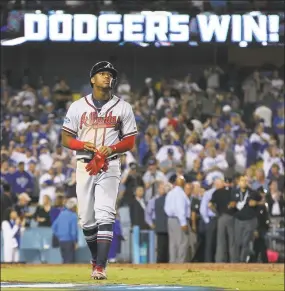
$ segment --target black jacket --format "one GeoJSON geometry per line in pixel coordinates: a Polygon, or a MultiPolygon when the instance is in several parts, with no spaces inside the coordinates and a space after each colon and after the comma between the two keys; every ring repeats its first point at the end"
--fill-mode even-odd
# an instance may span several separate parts
{"type": "MultiPolygon", "coordinates": [[[[270,216],[274,216],[276,215],[272,215],[272,208],[274,204],[274,200],[272,199],[271,194],[267,194],[266,197],[266,201],[268,205],[268,211],[270,216]]],[[[283,217],[285,213],[285,202],[282,196],[280,196],[280,198],[278,202],[279,203],[280,211],[281,212],[280,217],[283,217]]]]}
{"type": "Polygon", "coordinates": [[[143,230],[149,229],[149,228],[145,221],[145,211],[139,202],[136,199],[131,203],[130,208],[130,214],[131,222],[132,226],[139,226],[140,228],[141,229],[145,229],[143,230]]]}
{"type": "Polygon", "coordinates": [[[270,219],[268,210],[266,206],[264,205],[262,205],[257,207],[257,211],[258,227],[257,231],[258,231],[261,236],[266,234],[266,233],[269,229],[270,219]]]}
{"type": "MultiPolygon", "coordinates": [[[[246,202],[243,208],[239,210],[235,213],[235,217],[240,220],[250,220],[256,217],[257,217],[258,211],[258,206],[253,206],[255,207],[249,206],[249,202],[250,200],[254,200],[258,202],[261,201],[262,197],[261,196],[258,192],[251,189],[252,188],[247,188],[248,194],[248,198],[247,196],[246,202]]],[[[237,202],[242,201],[245,196],[246,192],[242,193],[238,188],[234,193],[234,198],[237,202]]]]}

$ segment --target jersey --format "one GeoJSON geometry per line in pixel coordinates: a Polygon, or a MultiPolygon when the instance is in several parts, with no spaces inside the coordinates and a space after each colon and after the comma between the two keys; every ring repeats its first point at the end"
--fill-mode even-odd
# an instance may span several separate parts
{"type": "MultiPolygon", "coordinates": [[[[118,98],[117,96],[113,95],[111,99],[103,106],[99,112],[93,104],[92,93],[76,101],[71,104],[65,117],[62,129],[63,130],[76,136],[80,141],[93,143],[97,149],[103,146],[109,146],[114,145],[127,136],[137,135],[137,127],[133,111],[131,105],[127,102],[118,98]]],[[[77,151],[76,155],[77,159],[86,158],[91,158],[91,154],[86,151],[77,151]]]]}

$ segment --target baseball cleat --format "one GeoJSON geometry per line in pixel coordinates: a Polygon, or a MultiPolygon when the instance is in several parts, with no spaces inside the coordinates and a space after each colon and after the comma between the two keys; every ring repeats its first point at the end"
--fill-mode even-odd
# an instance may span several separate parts
{"type": "Polygon", "coordinates": [[[92,261],[91,260],[92,268],[91,277],[93,277],[93,274],[96,268],[96,263],[92,261]]]}
{"type": "Polygon", "coordinates": [[[96,266],[95,269],[92,274],[92,278],[98,280],[102,280],[107,279],[107,277],[106,272],[104,268],[100,266],[96,266]]]}

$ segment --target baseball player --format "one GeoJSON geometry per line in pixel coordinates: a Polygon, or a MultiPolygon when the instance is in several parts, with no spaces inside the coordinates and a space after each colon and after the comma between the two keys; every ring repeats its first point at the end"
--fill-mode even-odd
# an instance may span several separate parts
{"type": "Polygon", "coordinates": [[[78,201],[78,214],[85,238],[92,256],[92,272],[91,277],[95,279],[106,279],[106,266],[109,250],[113,236],[113,227],[116,212],[115,208],[121,173],[119,155],[132,149],[135,144],[135,137],[137,133],[137,129],[135,120],[131,105],[115,96],[112,92],[117,79],[117,71],[112,64],[106,61],[102,61],[95,64],[92,68],[90,74],[90,84],[93,89],[92,93],[72,103],[69,108],[63,123],[62,132],[62,142],[63,146],[76,151],[77,162],[76,175],[77,184],[76,189],[78,201]]]}

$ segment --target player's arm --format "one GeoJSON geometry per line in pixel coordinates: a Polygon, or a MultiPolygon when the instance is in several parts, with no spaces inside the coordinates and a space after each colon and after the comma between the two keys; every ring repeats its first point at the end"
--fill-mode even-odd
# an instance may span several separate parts
{"type": "Polygon", "coordinates": [[[72,150],[80,151],[84,150],[93,151],[93,153],[96,149],[95,146],[91,143],[87,142],[83,142],[77,139],[76,140],[77,131],[78,133],[79,124],[78,107],[75,102],[71,104],[64,119],[64,120],[61,133],[62,140],[62,144],[63,146],[72,150]]]}
{"type": "Polygon", "coordinates": [[[137,133],[137,129],[134,115],[130,104],[128,104],[125,109],[122,119],[122,127],[123,139],[119,142],[116,144],[108,147],[104,146],[99,149],[100,150],[98,151],[107,156],[109,156],[112,154],[119,153],[123,153],[132,150],[135,145],[135,137],[137,133]]]}
{"type": "Polygon", "coordinates": [[[83,150],[90,151],[94,152],[96,150],[95,146],[91,143],[87,142],[83,142],[79,140],[77,140],[73,134],[68,132],[63,129],[62,132],[61,137],[62,135],[62,144],[63,146],[72,150],[79,150],[77,151],[83,150]]]}

